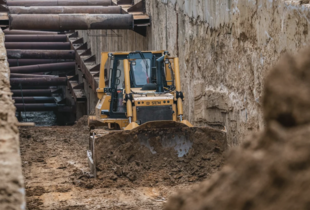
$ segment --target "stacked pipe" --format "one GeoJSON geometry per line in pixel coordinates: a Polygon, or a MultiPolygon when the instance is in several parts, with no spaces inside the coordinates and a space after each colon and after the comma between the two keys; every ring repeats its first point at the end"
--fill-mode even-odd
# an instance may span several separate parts
{"type": "Polygon", "coordinates": [[[62,95],[61,87],[67,86],[67,79],[66,75],[74,73],[75,69],[75,64],[74,60],[75,56],[75,51],[71,49],[71,45],[66,34],[54,32],[11,30],[4,30],[5,36],[5,46],[7,50],[7,54],[11,73],[10,81],[15,102],[16,109],[18,112],[23,111],[58,111],[65,106],[57,103],[55,97],[58,97],[62,95]]]}
{"type": "Polygon", "coordinates": [[[132,14],[123,14],[121,6],[112,6],[113,4],[112,0],[74,0],[76,1],[68,0],[7,0],[7,7],[9,14],[10,29],[41,30],[60,30],[58,31],[73,30],[100,29],[134,29],[134,20],[132,14]]]}
{"type": "MultiPolygon", "coordinates": [[[[75,57],[76,53],[64,32],[71,30],[106,29],[134,29],[134,19],[132,14],[125,14],[120,6],[113,6],[112,0],[6,0],[6,7],[1,9],[7,9],[9,17],[9,26],[10,30],[5,30],[5,45],[11,72],[11,83],[14,100],[15,99],[17,111],[31,111],[56,110],[60,107],[56,102],[52,103],[52,99],[55,94],[55,86],[58,94],[57,88],[62,87],[67,85],[67,77],[62,77],[62,74],[66,76],[75,71],[75,57]]],[[[62,110],[72,110],[69,108],[63,108],[62,110]]]]}

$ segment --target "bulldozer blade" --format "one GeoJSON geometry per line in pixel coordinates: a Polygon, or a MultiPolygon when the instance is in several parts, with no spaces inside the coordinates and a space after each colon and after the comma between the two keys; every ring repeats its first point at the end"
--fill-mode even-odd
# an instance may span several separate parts
{"type": "Polygon", "coordinates": [[[191,147],[192,147],[192,143],[182,130],[178,130],[181,128],[188,128],[188,126],[182,123],[173,121],[154,121],[145,123],[138,127],[132,130],[134,132],[138,132],[138,137],[140,144],[145,146],[154,154],[158,153],[151,144],[150,140],[153,136],[157,136],[159,142],[163,148],[173,148],[178,155],[178,157],[182,157],[187,154],[191,147]],[[167,129],[173,129],[174,132],[172,133],[167,129]]]}
{"type": "Polygon", "coordinates": [[[178,157],[182,157],[187,154],[192,146],[192,142],[188,136],[181,131],[178,131],[174,129],[174,133],[171,133],[171,130],[156,128],[155,130],[154,128],[151,130],[139,130],[137,135],[140,144],[148,148],[152,154],[157,154],[159,149],[156,147],[161,147],[165,149],[173,148],[176,153],[177,153],[178,157]],[[154,136],[156,140],[154,142],[154,136]]]}
{"type": "Polygon", "coordinates": [[[194,153],[207,153],[214,150],[214,148],[226,149],[227,145],[226,138],[226,133],[220,130],[214,129],[210,127],[188,127],[181,123],[163,121],[160,123],[151,122],[129,131],[109,131],[101,129],[95,130],[93,132],[93,136],[90,140],[90,148],[89,153],[93,163],[91,167],[92,173],[95,175],[97,167],[100,170],[105,170],[102,163],[112,156],[116,158],[113,161],[120,165],[125,164],[129,161],[135,161],[150,159],[150,160],[158,158],[177,159],[185,158],[194,153]]]}
{"type": "Polygon", "coordinates": [[[133,130],[133,131],[146,130],[153,129],[170,128],[183,128],[188,127],[188,126],[182,123],[174,121],[153,121],[145,123],[134,129],[133,130]]]}

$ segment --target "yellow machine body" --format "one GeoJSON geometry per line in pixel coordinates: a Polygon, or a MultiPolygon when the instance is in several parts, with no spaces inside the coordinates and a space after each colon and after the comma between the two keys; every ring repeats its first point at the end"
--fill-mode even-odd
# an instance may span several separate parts
{"type": "Polygon", "coordinates": [[[155,122],[161,123],[163,121],[178,122],[188,127],[192,127],[191,123],[183,119],[183,104],[184,96],[181,90],[180,74],[179,67],[179,62],[177,57],[170,57],[168,53],[164,51],[152,51],[148,52],[122,52],[110,53],[104,52],[101,56],[101,65],[99,81],[99,86],[97,90],[98,102],[96,106],[96,115],[90,117],[89,123],[96,121],[108,126],[112,129],[130,130],[138,128],[143,124],[151,123],[153,126],[155,122]],[[147,82],[150,83],[143,86],[134,85],[133,81],[140,76],[136,75],[139,70],[138,67],[144,68],[141,74],[147,74],[147,82]],[[157,84],[148,80],[157,81],[157,84]]]}

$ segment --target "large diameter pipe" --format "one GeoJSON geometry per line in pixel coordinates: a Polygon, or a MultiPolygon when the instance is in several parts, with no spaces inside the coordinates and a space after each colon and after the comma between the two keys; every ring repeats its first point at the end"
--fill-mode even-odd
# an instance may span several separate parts
{"type": "Polygon", "coordinates": [[[33,7],[35,6],[29,7],[25,7],[11,6],[13,7],[9,7],[9,12],[12,14],[74,14],[78,13],[89,14],[121,14],[123,9],[119,6],[111,6],[107,7],[101,6],[82,6],[84,7],[78,6],[48,6],[50,7],[41,6],[33,7]]]}
{"type": "Polygon", "coordinates": [[[132,14],[70,14],[48,15],[36,15],[26,14],[16,15],[12,14],[14,15],[10,15],[10,29],[19,29],[34,30],[38,29],[43,30],[75,30],[98,29],[133,29],[134,25],[134,20],[132,14]]]}
{"type": "Polygon", "coordinates": [[[25,97],[12,97],[12,98],[15,102],[16,103],[55,103],[55,99],[54,97],[38,96],[27,96],[25,97]]]}
{"type": "Polygon", "coordinates": [[[7,49],[7,55],[8,59],[16,58],[17,59],[23,58],[24,59],[74,59],[75,57],[75,51],[73,50],[13,50],[9,49],[8,51],[7,49]]]}
{"type": "Polygon", "coordinates": [[[53,35],[7,35],[6,33],[5,37],[5,41],[8,42],[65,42],[67,41],[67,37],[65,34],[53,35]]]}
{"type": "Polygon", "coordinates": [[[14,97],[17,96],[51,96],[52,94],[52,90],[50,89],[21,89],[23,90],[19,89],[12,89],[11,92],[12,92],[14,97]]]}
{"type": "Polygon", "coordinates": [[[70,71],[75,70],[75,62],[64,62],[60,63],[44,64],[34,65],[22,66],[14,67],[10,67],[10,72],[13,73],[30,73],[43,72],[62,71],[70,71]]]}
{"type": "Polygon", "coordinates": [[[12,30],[6,29],[3,31],[5,35],[26,35],[24,34],[29,35],[38,35],[36,34],[45,35],[55,35],[63,33],[61,32],[48,31],[44,31],[28,30],[12,30]]]}
{"type": "Polygon", "coordinates": [[[49,78],[12,78],[10,79],[10,83],[12,86],[21,84],[22,85],[26,85],[24,86],[31,85],[33,86],[38,85],[43,85],[54,86],[58,86],[67,85],[67,79],[64,77],[59,77],[53,78],[55,77],[51,77],[49,78]]]}
{"type": "Polygon", "coordinates": [[[94,5],[107,6],[112,5],[112,0],[7,0],[7,5],[10,6],[81,6],[94,5]]]}
{"type": "Polygon", "coordinates": [[[29,74],[23,74],[15,73],[11,73],[10,76],[10,78],[43,78],[58,77],[54,75],[45,75],[29,74]]]}
{"type": "Polygon", "coordinates": [[[60,106],[58,104],[54,103],[22,103],[15,103],[16,111],[49,111],[58,110],[56,109],[60,106]]]}
{"type": "Polygon", "coordinates": [[[59,50],[70,50],[71,47],[70,42],[31,42],[5,42],[5,48],[8,49],[36,49],[59,50]]]}
{"type": "Polygon", "coordinates": [[[54,63],[67,62],[71,60],[69,59],[8,59],[8,60],[10,67],[21,66],[30,65],[45,64],[54,63]]]}

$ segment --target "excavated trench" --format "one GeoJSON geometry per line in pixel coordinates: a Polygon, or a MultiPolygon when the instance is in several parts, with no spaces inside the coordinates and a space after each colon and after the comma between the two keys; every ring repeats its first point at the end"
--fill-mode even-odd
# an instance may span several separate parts
{"type": "MultiPolygon", "coordinates": [[[[0,209],[45,209],[165,209],[169,210],[194,209],[224,209],[309,209],[309,135],[309,61],[310,51],[303,51],[300,56],[295,57],[287,56],[272,72],[266,80],[263,103],[255,99],[256,103],[263,107],[266,129],[260,134],[253,135],[239,147],[228,152],[227,139],[235,135],[226,136],[225,132],[208,127],[193,129],[165,130],[172,138],[178,133],[186,136],[190,141],[191,147],[184,157],[179,157],[176,148],[163,148],[162,133],[150,132],[146,135],[139,133],[134,134],[103,130],[104,135],[98,138],[97,157],[97,179],[90,173],[86,152],[89,145],[89,131],[86,114],[92,113],[96,99],[95,92],[98,85],[99,67],[97,54],[102,49],[97,45],[94,54],[85,42],[92,33],[82,34],[83,38],[76,33],[17,31],[29,40],[21,43],[14,31],[6,31],[6,48],[11,71],[11,81],[7,76],[9,71],[0,69],[1,105],[0,113],[1,133],[7,134],[0,136],[0,166],[5,170],[0,170],[0,209]],[[37,121],[37,127],[19,127],[20,145],[18,143],[18,131],[9,88],[10,82],[18,116],[22,122],[37,121]],[[51,39],[53,44],[41,44],[51,39]],[[22,180],[20,164],[24,178],[24,185],[22,180]],[[75,124],[72,126],[58,126],[65,124],[75,124]],[[19,157],[20,146],[21,164],[19,157]],[[25,195],[26,205],[23,199],[25,195]]],[[[194,94],[204,103],[184,104],[188,106],[198,108],[194,113],[198,119],[208,116],[216,122],[221,118],[228,119],[230,125],[242,122],[230,112],[244,111],[225,102],[228,97],[214,95],[201,91],[194,94]],[[216,113],[216,117],[202,109],[205,106],[216,113]]],[[[171,14],[166,10],[161,10],[162,4],[156,1],[151,12],[166,11],[166,20],[171,14]]],[[[183,52],[178,42],[177,49],[183,57],[187,50],[199,52],[194,44],[183,52]]],[[[177,24],[191,22],[178,13],[176,20],[177,24]]],[[[244,129],[237,126],[228,127],[228,134],[235,129],[243,136],[244,129]]],[[[247,43],[247,31],[241,33],[239,42],[247,43]]],[[[231,40],[226,36],[235,36],[234,25],[231,31],[225,33],[225,40],[231,40]]],[[[177,41],[187,38],[177,31],[177,41]]],[[[194,24],[185,27],[192,40],[191,28],[194,24]]],[[[249,124],[247,110],[245,108],[245,125],[249,124]]],[[[207,53],[202,54],[203,60],[210,62],[214,57],[207,61],[207,53]]],[[[239,43],[238,48],[243,50],[247,47],[239,43]]],[[[271,60],[266,62],[273,63],[277,56],[273,55],[271,60]]],[[[127,30],[124,35],[129,39],[131,35],[127,30]]],[[[95,37],[96,41],[105,42],[102,38],[95,37]]],[[[266,32],[271,43],[275,40],[266,32]]],[[[108,45],[114,40],[106,38],[108,45]]],[[[264,65],[264,58],[257,59],[264,65]]],[[[298,1],[298,5],[302,5],[305,1],[298,1]]],[[[303,33],[306,37],[308,33],[305,29],[303,33]]],[[[98,43],[88,43],[93,47],[98,43]]],[[[194,78],[190,77],[193,83],[197,82],[194,78]]],[[[215,83],[219,81],[210,76],[215,83]]],[[[123,46],[121,42],[115,45],[123,46]]],[[[259,78],[264,76],[259,72],[259,78]]],[[[245,129],[252,130],[251,126],[245,129]]]]}

